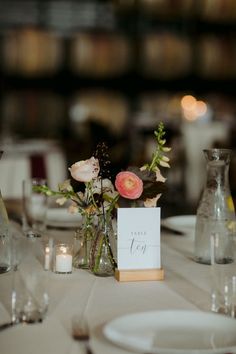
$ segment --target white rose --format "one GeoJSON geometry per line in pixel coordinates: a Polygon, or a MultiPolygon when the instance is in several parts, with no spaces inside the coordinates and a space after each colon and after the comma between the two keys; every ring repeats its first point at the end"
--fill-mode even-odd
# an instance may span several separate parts
{"type": "Polygon", "coordinates": [[[71,175],[76,181],[83,182],[89,182],[93,179],[97,178],[98,175],[100,170],[99,161],[93,157],[89,158],[91,159],[86,160],[82,160],[73,164],[69,170],[71,174],[71,175]]]}

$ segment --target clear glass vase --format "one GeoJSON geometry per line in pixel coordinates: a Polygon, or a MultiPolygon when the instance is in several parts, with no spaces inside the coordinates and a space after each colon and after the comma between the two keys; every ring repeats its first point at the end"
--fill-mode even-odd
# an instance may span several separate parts
{"type": "Polygon", "coordinates": [[[235,234],[235,214],[233,201],[231,195],[229,183],[229,172],[230,156],[231,150],[227,149],[209,149],[207,150],[203,150],[207,163],[207,173],[205,186],[201,197],[197,211],[197,217],[195,231],[195,244],[194,257],[196,262],[207,264],[211,264],[211,238],[213,237],[218,240],[217,254],[215,256],[217,259],[217,263],[225,264],[233,261],[233,241],[235,234]]]}
{"type": "Polygon", "coordinates": [[[110,214],[103,215],[99,215],[98,220],[98,225],[96,234],[91,248],[90,257],[90,269],[92,273],[98,276],[110,276],[114,275],[116,264],[116,243],[115,234],[113,229],[112,222],[110,214]]]}
{"type": "Polygon", "coordinates": [[[81,225],[76,231],[74,239],[74,246],[73,267],[76,268],[89,269],[89,258],[92,241],[94,238],[95,231],[94,222],[94,215],[90,214],[85,214],[83,215],[82,216],[82,221],[81,225]]]}

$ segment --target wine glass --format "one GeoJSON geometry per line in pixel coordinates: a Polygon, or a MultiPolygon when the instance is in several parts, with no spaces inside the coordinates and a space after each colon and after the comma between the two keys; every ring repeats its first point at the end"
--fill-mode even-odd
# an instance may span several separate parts
{"type": "Polygon", "coordinates": [[[23,180],[23,207],[22,224],[24,234],[28,237],[41,237],[44,232],[45,232],[46,228],[47,199],[47,196],[35,190],[35,187],[45,185],[47,183],[45,179],[37,178],[32,178],[23,180]]]}

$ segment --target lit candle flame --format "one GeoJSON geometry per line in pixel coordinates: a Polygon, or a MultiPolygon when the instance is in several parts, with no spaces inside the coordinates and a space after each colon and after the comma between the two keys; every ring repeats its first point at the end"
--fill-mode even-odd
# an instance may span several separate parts
{"type": "Polygon", "coordinates": [[[63,246],[62,247],[61,245],[60,250],[63,254],[66,254],[67,252],[67,248],[63,246]]]}

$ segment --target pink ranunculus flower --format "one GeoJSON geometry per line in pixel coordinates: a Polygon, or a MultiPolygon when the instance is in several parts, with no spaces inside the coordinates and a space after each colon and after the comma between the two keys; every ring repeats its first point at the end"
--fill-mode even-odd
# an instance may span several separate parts
{"type": "Polygon", "coordinates": [[[97,178],[100,170],[99,162],[97,158],[91,157],[90,159],[78,161],[69,168],[71,175],[76,181],[83,182],[89,182],[93,179],[97,178]]]}
{"type": "Polygon", "coordinates": [[[143,191],[143,182],[137,175],[132,172],[126,171],[117,174],[115,182],[115,186],[121,196],[128,199],[138,199],[141,195],[143,191]]]}

